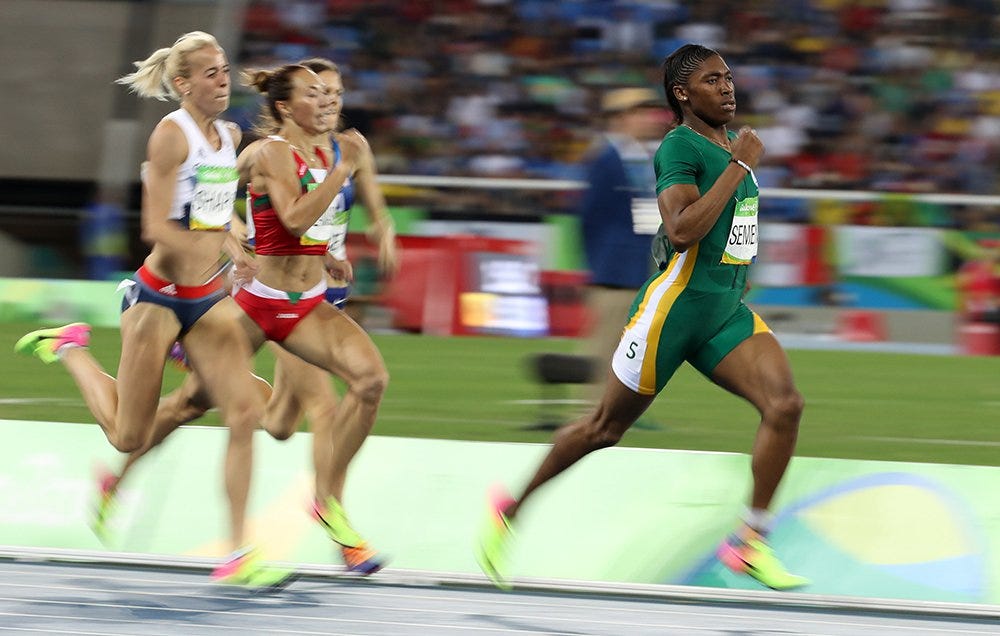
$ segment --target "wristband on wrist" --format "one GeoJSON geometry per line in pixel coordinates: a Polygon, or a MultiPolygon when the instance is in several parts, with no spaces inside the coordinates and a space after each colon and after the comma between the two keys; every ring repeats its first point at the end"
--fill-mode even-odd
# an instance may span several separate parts
{"type": "Polygon", "coordinates": [[[736,164],[740,167],[744,169],[748,174],[752,174],[752,170],[748,164],[741,160],[734,157],[729,160],[729,161],[736,164]]]}

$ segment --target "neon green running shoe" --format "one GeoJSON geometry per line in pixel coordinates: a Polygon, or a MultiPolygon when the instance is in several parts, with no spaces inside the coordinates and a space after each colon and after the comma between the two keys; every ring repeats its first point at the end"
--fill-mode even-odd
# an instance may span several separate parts
{"type": "Polygon", "coordinates": [[[120,477],[102,465],[95,470],[98,487],[96,499],[93,507],[90,526],[94,533],[101,542],[107,544],[109,536],[108,521],[113,514],[117,507],[117,489],[120,477]]]}
{"type": "Polygon", "coordinates": [[[314,500],[312,506],[311,513],[315,520],[321,524],[331,540],[347,548],[357,548],[365,544],[364,540],[357,531],[353,529],[341,504],[334,496],[328,496],[325,501],[314,500]]]}
{"type": "Polygon", "coordinates": [[[50,364],[59,360],[59,350],[67,346],[87,347],[89,343],[91,327],[85,323],[73,323],[60,327],[33,331],[20,338],[14,346],[16,352],[28,355],[35,355],[45,363],[50,364]]]}
{"type": "Polygon", "coordinates": [[[508,579],[508,559],[509,545],[513,535],[511,522],[505,512],[515,500],[501,487],[496,485],[491,491],[488,502],[488,514],[479,538],[476,554],[477,562],[484,573],[499,589],[510,590],[512,586],[508,579]]]}
{"type": "Polygon", "coordinates": [[[246,547],[235,552],[221,565],[214,570],[211,575],[212,580],[221,584],[234,585],[256,590],[277,590],[283,588],[298,578],[298,574],[293,570],[264,565],[260,560],[258,551],[252,547],[246,547]]]}
{"type": "Polygon", "coordinates": [[[386,560],[372,548],[368,544],[351,525],[342,506],[335,497],[329,496],[325,502],[315,499],[312,504],[311,513],[315,520],[321,524],[331,540],[340,544],[340,551],[347,571],[367,576],[373,574],[383,568],[386,560]]]}
{"type": "Polygon", "coordinates": [[[809,579],[790,573],[775,555],[773,550],[758,533],[749,528],[743,530],[732,535],[720,545],[716,555],[724,565],[734,572],[747,574],[768,587],[777,590],[788,590],[809,585],[809,579]]]}

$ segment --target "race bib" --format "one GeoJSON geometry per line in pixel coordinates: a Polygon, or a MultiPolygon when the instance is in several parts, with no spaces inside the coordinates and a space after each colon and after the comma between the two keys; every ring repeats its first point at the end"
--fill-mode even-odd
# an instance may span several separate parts
{"type": "MultiPolygon", "coordinates": [[[[345,210],[345,200],[342,192],[338,192],[332,202],[314,223],[300,238],[300,244],[308,246],[323,245],[328,245],[339,236],[342,242],[346,236],[347,228],[347,216],[345,210]]],[[[327,174],[326,170],[310,169],[314,182],[307,184],[307,191],[312,192],[323,182],[327,174]]]]}
{"type": "Polygon", "coordinates": [[[228,230],[237,192],[238,172],[234,167],[206,166],[196,167],[193,197],[191,204],[188,227],[192,230],[223,231],[228,230]]]}
{"type": "Polygon", "coordinates": [[[245,221],[247,236],[247,243],[251,246],[255,246],[255,227],[253,218],[252,201],[251,195],[248,188],[246,195],[245,212],[245,221]]]}
{"type": "Polygon", "coordinates": [[[725,249],[722,256],[721,263],[728,264],[744,265],[752,263],[757,254],[758,248],[758,197],[750,197],[737,202],[725,249]]]}
{"type": "MultiPolygon", "coordinates": [[[[345,245],[349,222],[350,210],[340,210],[334,214],[332,235],[327,244],[327,250],[337,258],[344,261],[347,258],[345,245]]],[[[338,198],[342,198],[342,195],[338,194],[338,198]]]]}
{"type": "MultiPolygon", "coordinates": [[[[334,200],[314,223],[300,238],[300,244],[309,246],[320,245],[327,245],[339,239],[342,243],[346,237],[347,227],[347,213],[343,210],[344,204],[344,198],[342,193],[338,193],[334,200]]],[[[308,191],[314,190],[317,184],[308,184],[308,191]]]]}

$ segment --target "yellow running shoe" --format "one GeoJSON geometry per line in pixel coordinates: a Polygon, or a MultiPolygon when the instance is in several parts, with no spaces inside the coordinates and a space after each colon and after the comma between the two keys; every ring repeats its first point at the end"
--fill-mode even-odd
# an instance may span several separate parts
{"type": "Polygon", "coordinates": [[[119,476],[115,474],[108,468],[104,466],[98,466],[95,470],[97,485],[97,493],[92,511],[91,524],[91,529],[101,542],[107,544],[108,540],[108,522],[117,506],[117,489],[119,481],[119,476]]]}
{"type": "Polygon", "coordinates": [[[488,514],[479,538],[476,554],[477,561],[484,574],[500,589],[508,590],[513,587],[508,580],[508,558],[509,544],[513,534],[512,525],[505,512],[515,500],[500,486],[496,486],[491,491],[488,502],[488,514]]]}
{"type": "Polygon", "coordinates": [[[311,513],[315,520],[322,525],[330,539],[344,547],[353,548],[361,547],[365,542],[358,532],[353,529],[341,504],[335,497],[329,496],[323,501],[317,499],[313,502],[311,513]]]}
{"type": "Polygon", "coordinates": [[[231,554],[227,560],[213,571],[211,575],[212,580],[220,584],[235,585],[256,590],[277,590],[283,588],[298,578],[298,574],[293,570],[264,565],[259,558],[259,554],[254,547],[245,547],[231,554]]]}
{"type": "Polygon", "coordinates": [[[741,531],[735,533],[720,545],[716,555],[724,565],[734,572],[747,574],[768,587],[777,590],[787,590],[805,586],[810,583],[809,579],[790,573],[775,555],[773,550],[760,534],[748,527],[744,527],[741,531]]]}

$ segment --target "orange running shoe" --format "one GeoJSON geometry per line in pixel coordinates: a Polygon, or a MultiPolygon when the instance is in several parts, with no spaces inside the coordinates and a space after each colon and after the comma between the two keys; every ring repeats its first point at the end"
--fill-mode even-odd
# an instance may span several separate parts
{"type": "Polygon", "coordinates": [[[370,548],[366,542],[363,542],[356,547],[351,547],[341,546],[341,553],[347,570],[351,572],[355,572],[365,576],[373,574],[384,567],[385,562],[374,549],[370,548]]]}

